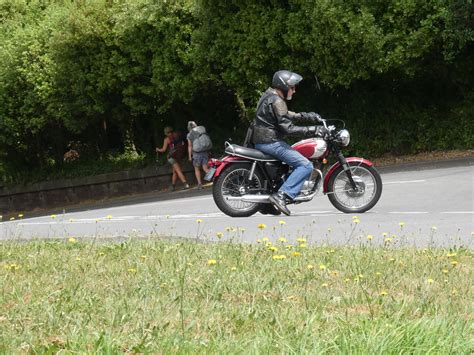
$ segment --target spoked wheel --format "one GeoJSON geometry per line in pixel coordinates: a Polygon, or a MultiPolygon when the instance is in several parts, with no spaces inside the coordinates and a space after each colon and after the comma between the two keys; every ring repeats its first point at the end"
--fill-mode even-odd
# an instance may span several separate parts
{"type": "Polygon", "coordinates": [[[382,181],[380,176],[375,168],[359,162],[351,162],[349,164],[353,179],[357,186],[356,191],[352,186],[347,175],[342,166],[336,169],[329,180],[328,189],[328,196],[331,203],[339,210],[346,213],[362,213],[372,208],[378,201],[382,192],[382,181]]]}
{"type": "Polygon", "coordinates": [[[255,170],[252,181],[249,180],[251,164],[238,164],[233,164],[226,168],[217,178],[213,185],[213,194],[214,200],[219,209],[226,214],[232,217],[247,217],[253,215],[262,207],[260,203],[244,202],[238,199],[240,197],[248,193],[253,189],[262,189],[264,179],[259,171],[255,170]]]}

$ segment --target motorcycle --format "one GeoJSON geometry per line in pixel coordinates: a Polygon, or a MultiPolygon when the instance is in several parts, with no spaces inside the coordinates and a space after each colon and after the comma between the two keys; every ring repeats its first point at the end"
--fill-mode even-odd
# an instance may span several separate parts
{"type": "MultiPolygon", "coordinates": [[[[322,192],[327,196],[334,207],[345,213],[363,213],[374,207],[380,198],[382,191],[382,180],[373,163],[367,159],[356,157],[345,158],[340,149],[348,146],[350,142],[350,135],[343,120],[330,120],[320,119],[327,131],[324,137],[314,137],[296,142],[292,147],[312,162],[314,167],[311,175],[304,183],[299,195],[293,200],[287,200],[288,204],[296,204],[312,201],[322,188],[322,192]],[[338,130],[335,125],[327,125],[331,121],[342,122],[343,127],[338,130]],[[336,161],[332,165],[328,163],[328,156],[336,157],[336,161]]],[[[230,217],[248,217],[259,211],[265,213],[265,207],[270,203],[269,198],[271,194],[277,191],[292,171],[291,167],[272,156],[255,149],[225,142],[225,151],[227,155],[220,159],[211,159],[208,164],[209,170],[205,177],[208,182],[214,180],[213,187],[213,197],[216,204],[221,211],[230,217]]]]}

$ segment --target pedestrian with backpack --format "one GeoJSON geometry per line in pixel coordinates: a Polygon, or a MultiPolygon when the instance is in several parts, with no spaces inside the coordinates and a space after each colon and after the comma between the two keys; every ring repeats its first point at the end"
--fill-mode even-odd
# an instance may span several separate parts
{"type": "Polygon", "coordinates": [[[189,121],[187,127],[189,132],[187,136],[188,142],[188,155],[189,161],[194,165],[195,174],[198,184],[198,189],[202,189],[201,167],[206,174],[209,169],[207,164],[210,156],[210,151],[212,148],[212,142],[204,126],[199,126],[193,121],[189,121]]]}

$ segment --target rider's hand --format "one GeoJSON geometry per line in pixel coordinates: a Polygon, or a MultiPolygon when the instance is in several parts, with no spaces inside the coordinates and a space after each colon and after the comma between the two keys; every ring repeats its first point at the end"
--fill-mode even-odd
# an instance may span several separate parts
{"type": "Polygon", "coordinates": [[[323,126],[316,126],[316,129],[315,136],[320,137],[325,137],[328,132],[329,132],[328,129],[323,126]]]}
{"type": "Polygon", "coordinates": [[[308,132],[310,136],[320,137],[324,137],[328,132],[328,130],[323,126],[309,126],[308,128],[308,132]]]}
{"type": "Polygon", "coordinates": [[[302,112],[301,115],[302,119],[308,120],[313,122],[316,123],[321,123],[322,121],[322,119],[320,115],[314,112],[302,112]]]}

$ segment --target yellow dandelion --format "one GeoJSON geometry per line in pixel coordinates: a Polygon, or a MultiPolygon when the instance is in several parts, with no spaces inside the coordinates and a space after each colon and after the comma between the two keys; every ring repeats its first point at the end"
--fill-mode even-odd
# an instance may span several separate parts
{"type": "Polygon", "coordinates": [[[389,243],[394,239],[390,238],[385,238],[384,242],[385,240],[385,243],[389,243]]]}
{"type": "Polygon", "coordinates": [[[22,214],[18,214],[18,218],[21,218],[19,219],[23,218],[24,215],[22,214]]]}
{"type": "Polygon", "coordinates": [[[310,265],[307,265],[307,269],[310,270],[314,269],[314,266],[312,264],[308,264],[310,265]]]}
{"type": "Polygon", "coordinates": [[[293,247],[293,245],[286,245],[285,248],[289,250],[291,250],[293,247]]]}
{"type": "Polygon", "coordinates": [[[57,216],[54,214],[53,214],[49,217],[52,219],[56,219],[57,216]]]}
{"type": "Polygon", "coordinates": [[[395,257],[394,259],[393,257],[389,259],[390,262],[394,262],[395,261],[395,257]]]}
{"type": "Polygon", "coordinates": [[[355,224],[359,224],[360,222],[360,220],[358,219],[354,219],[353,222],[355,224]]]}
{"type": "Polygon", "coordinates": [[[261,239],[263,240],[261,241],[265,242],[269,242],[269,238],[267,237],[265,237],[261,239]]]}
{"type": "Polygon", "coordinates": [[[204,221],[202,219],[198,219],[195,221],[199,224],[200,224],[204,221]]]}
{"type": "Polygon", "coordinates": [[[73,237],[69,237],[68,240],[68,242],[72,243],[76,243],[76,239],[73,237]]]}
{"type": "Polygon", "coordinates": [[[399,225],[402,229],[405,225],[405,222],[399,222],[399,225]]]}
{"type": "Polygon", "coordinates": [[[147,258],[147,256],[146,255],[142,255],[140,258],[143,260],[146,260],[147,258]]]}
{"type": "Polygon", "coordinates": [[[455,257],[457,256],[457,253],[449,253],[446,255],[448,258],[455,257]]]}
{"type": "Polygon", "coordinates": [[[279,249],[274,246],[271,246],[267,249],[272,252],[277,252],[278,250],[279,249]]]}
{"type": "Polygon", "coordinates": [[[262,240],[261,239],[257,239],[257,243],[260,244],[262,243],[262,240]]]}
{"type": "Polygon", "coordinates": [[[287,239],[283,237],[280,237],[278,240],[280,241],[278,242],[285,243],[287,242],[287,239]]]}
{"type": "Polygon", "coordinates": [[[301,249],[307,248],[307,244],[303,243],[299,245],[299,248],[303,248],[301,249]]]}
{"type": "Polygon", "coordinates": [[[238,230],[243,233],[244,233],[246,229],[242,227],[239,227],[238,230]]]}
{"type": "Polygon", "coordinates": [[[447,274],[449,273],[449,270],[448,269],[444,269],[443,268],[442,273],[447,274]]]}
{"type": "Polygon", "coordinates": [[[458,265],[458,262],[454,260],[455,261],[451,261],[451,265],[454,267],[458,265]]]}
{"type": "Polygon", "coordinates": [[[332,228],[329,227],[327,230],[329,233],[332,232],[332,228]]]}
{"type": "Polygon", "coordinates": [[[352,216],[352,218],[353,220],[358,219],[360,218],[357,216],[352,216]]]}
{"type": "Polygon", "coordinates": [[[261,223],[257,225],[257,228],[261,230],[265,229],[267,226],[265,224],[261,223]]]}
{"type": "Polygon", "coordinates": [[[458,291],[455,289],[453,289],[451,293],[453,296],[457,295],[458,291]]]}
{"type": "Polygon", "coordinates": [[[286,255],[282,255],[284,254],[280,255],[275,255],[271,258],[274,260],[282,260],[286,259],[286,255]]]}
{"type": "Polygon", "coordinates": [[[106,216],[106,219],[110,219],[109,220],[113,218],[113,216],[109,214],[109,215],[106,216]]]}
{"type": "Polygon", "coordinates": [[[434,232],[435,230],[436,232],[437,228],[436,226],[432,226],[431,228],[434,232]]]}
{"type": "Polygon", "coordinates": [[[135,268],[129,268],[128,271],[130,273],[136,273],[137,271],[137,269],[135,268]]]}
{"type": "Polygon", "coordinates": [[[81,261],[81,258],[80,257],[76,257],[76,261],[81,261]]]}
{"type": "Polygon", "coordinates": [[[383,232],[382,235],[383,237],[387,237],[388,235],[388,233],[387,232],[383,232]]]}
{"type": "Polygon", "coordinates": [[[103,256],[106,254],[104,252],[100,252],[99,255],[99,256],[103,256]]]}
{"type": "Polygon", "coordinates": [[[321,286],[321,287],[326,288],[328,287],[328,284],[327,283],[323,283],[321,286]]]}
{"type": "Polygon", "coordinates": [[[283,226],[284,224],[285,226],[286,222],[282,220],[281,221],[280,219],[279,224],[283,226]]]}
{"type": "Polygon", "coordinates": [[[345,278],[344,281],[346,283],[350,282],[351,281],[350,278],[345,278]]]}
{"type": "Polygon", "coordinates": [[[434,280],[430,278],[428,280],[427,278],[427,283],[431,284],[434,283],[434,280]]]}
{"type": "Polygon", "coordinates": [[[296,251],[292,253],[292,256],[297,257],[301,256],[302,254],[299,252],[296,251]]]}
{"type": "Polygon", "coordinates": [[[13,217],[11,217],[10,220],[11,221],[15,220],[15,218],[13,217]]]}
{"type": "Polygon", "coordinates": [[[209,266],[215,265],[217,264],[217,260],[213,259],[209,259],[207,263],[208,263],[209,266]]]}
{"type": "Polygon", "coordinates": [[[226,232],[228,232],[232,231],[232,227],[227,227],[225,228],[226,232]]]}
{"type": "Polygon", "coordinates": [[[297,238],[296,241],[301,244],[302,243],[306,243],[306,239],[304,238],[297,238]]]}
{"type": "Polygon", "coordinates": [[[220,239],[225,235],[221,232],[218,232],[216,235],[217,238],[220,239]]]}
{"type": "Polygon", "coordinates": [[[381,296],[387,296],[388,294],[388,292],[386,291],[382,291],[378,294],[381,296]]]}
{"type": "Polygon", "coordinates": [[[381,273],[380,272],[376,272],[375,275],[377,276],[381,276],[381,273]]]}
{"type": "Polygon", "coordinates": [[[319,267],[320,270],[326,270],[326,266],[324,264],[320,264],[319,267]]]}
{"type": "Polygon", "coordinates": [[[171,217],[168,213],[166,216],[165,214],[165,218],[168,219],[171,217]]]}
{"type": "Polygon", "coordinates": [[[373,239],[373,235],[368,235],[367,238],[367,240],[371,241],[373,239]]]}
{"type": "Polygon", "coordinates": [[[236,271],[237,269],[235,266],[233,267],[231,267],[231,271],[236,271]]]}

